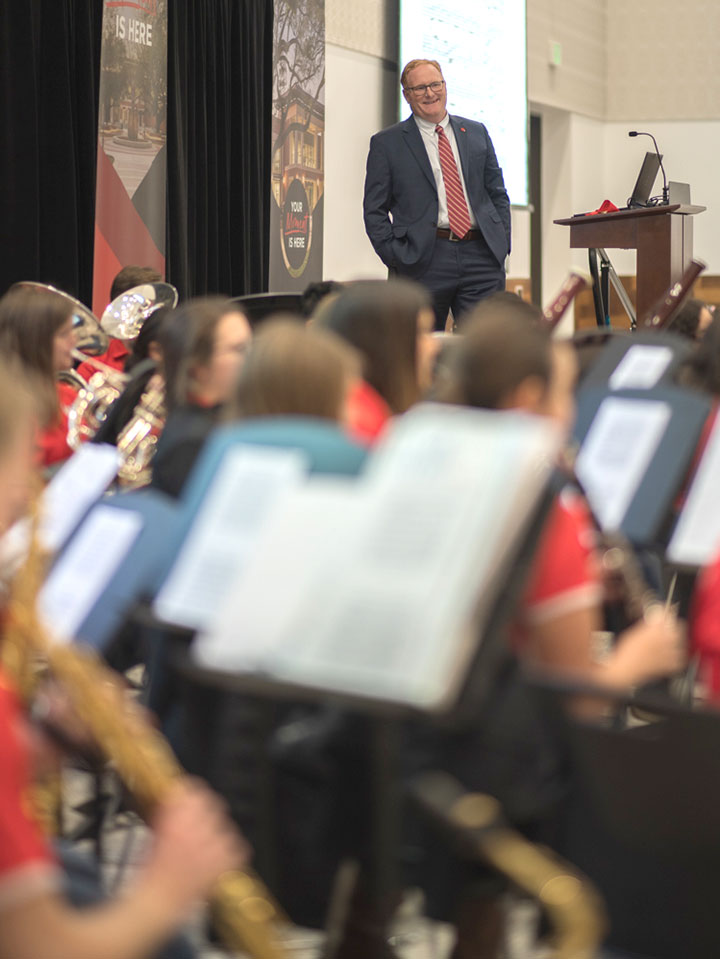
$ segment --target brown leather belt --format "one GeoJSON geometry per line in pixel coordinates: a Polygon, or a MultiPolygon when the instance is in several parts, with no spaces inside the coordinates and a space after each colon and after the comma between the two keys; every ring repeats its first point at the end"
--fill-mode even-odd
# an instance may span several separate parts
{"type": "Polygon", "coordinates": [[[469,230],[464,237],[460,237],[455,234],[449,228],[437,228],[436,235],[441,238],[447,239],[453,242],[466,242],[479,239],[482,235],[480,230],[476,229],[469,230]]]}

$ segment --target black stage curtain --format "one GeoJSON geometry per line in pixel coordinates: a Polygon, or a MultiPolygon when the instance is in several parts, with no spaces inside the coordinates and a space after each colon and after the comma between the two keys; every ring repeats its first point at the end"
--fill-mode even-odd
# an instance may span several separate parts
{"type": "Polygon", "coordinates": [[[170,6],[168,84],[169,106],[168,129],[168,178],[170,218],[168,238],[168,275],[184,296],[215,292],[237,295],[267,290],[268,263],[267,240],[270,192],[271,102],[273,2],[269,0],[173,0],[170,6]]]}
{"type": "Polygon", "coordinates": [[[0,164],[0,293],[17,280],[32,279],[50,282],[89,303],[91,298],[94,215],[95,160],[102,0],[26,0],[11,2],[0,2],[0,99],[2,140],[0,164]]]}
{"type": "MultiPolygon", "coordinates": [[[[271,91],[273,0],[173,0],[169,4],[168,77],[168,196],[167,229],[168,277],[184,297],[214,292],[238,295],[267,289],[267,228],[270,194],[271,91]]],[[[4,0],[0,4],[0,273],[0,294],[20,278],[50,282],[87,302],[91,302],[94,225],[94,201],[102,0],[4,0]]]]}

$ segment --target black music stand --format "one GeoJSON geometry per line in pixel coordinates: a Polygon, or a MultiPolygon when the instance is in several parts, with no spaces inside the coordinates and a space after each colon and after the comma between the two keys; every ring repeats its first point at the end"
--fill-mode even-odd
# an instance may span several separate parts
{"type": "Polygon", "coordinates": [[[300,313],[301,293],[271,293],[249,294],[233,298],[231,302],[237,303],[247,315],[253,329],[257,328],[265,319],[272,315],[279,313],[296,317],[300,323],[305,321],[300,313]]]}
{"type": "MultiPolygon", "coordinates": [[[[658,444],[645,468],[619,523],[619,529],[633,545],[652,548],[664,542],[667,536],[674,501],[686,477],[704,426],[711,409],[710,400],[703,395],[671,386],[659,386],[649,390],[610,390],[606,387],[587,387],[578,392],[578,411],[573,435],[580,445],[580,453],[577,460],[579,478],[582,484],[581,457],[595,420],[607,401],[617,400],[640,404],[654,403],[668,405],[670,416],[658,444]]],[[[595,509],[589,483],[587,491],[591,508],[595,509]]]]}
{"type": "Polygon", "coordinates": [[[578,688],[538,682],[537,690],[546,710],[552,714],[570,751],[577,777],[574,801],[566,818],[568,826],[559,851],[600,887],[610,914],[610,932],[607,945],[632,954],[660,959],[706,959],[720,954],[720,925],[717,921],[717,904],[720,893],[720,768],[717,761],[720,744],[720,716],[717,712],[694,711],[679,705],[647,698],[602,695],[622,711],[629,706],[642,707],[653,719],[648,725],[629,729],[574,720],[565,708],[567,696],[582,691],[578,688]]]}

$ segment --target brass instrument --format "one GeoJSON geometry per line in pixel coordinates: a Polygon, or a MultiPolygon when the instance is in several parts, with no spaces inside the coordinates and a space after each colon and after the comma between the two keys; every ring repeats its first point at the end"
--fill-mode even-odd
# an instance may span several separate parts
{"type": "Polygon", "coordinates": [[[78,300],[69,294],[50,285],[31,281],[21,281],[14,284],[10,289],[23,288],[49,292],[59,297],[67,304],[69,312],[73,320],[73,326],[76,336],[76,348],[88,355],[97,356],[106,352],[109,344],[109,338],[92,311],[78,300]]]}
{"type": "Polygon", "coordinates": [[[413,794],[425,811],[451,829],[464,843],[464,849],[487,862],[529,894],[545,909],[554,928],[553,959],[594,959],[606,925],[603,906],[599,896],[588,880],[550,851],[529,842],[503,820],[500,804],[492,796],[465,792],[460,783],[446,773],[428,772],[419,777],[413,785],[413,794]]]}
{"type": "MultiPolygon", "coordinates": [[[[37,540],[37,506],[34,512],[34,532],[26,561],[13,580],[2,644],[3,664],[24,695],[31,695],[37,673],[33,666],[37,661],[45,661],[50,670],[63,685],[78,717],[86,725],[101,751],[113,761],[119,774],[146,813],[167,796],[176,781],[184,774],[167,742],[158,731],[148,724],[137,704],[130,699],[115,673],[101,662],[92,650],[51,640],[36,612],[36,599],[44,574],[44,559],[37,540]]],[[[255,959],[281,959],[286,953],[272,931],[271,922],[279,918],[279,911],[259,878],[248,872],[237,871],[221,876],[213,890],[211,906],[219,928],[231,950],[246,951],[255,959]]]]}
{"type": "Polygon", "coordinates": [[[551,331],[555,329],[576,296],[588,285],[588,277],[578,272],[571,272],[566,279],[557,295],[543,311],[543,325],[551,331]]]}
{"type": "Polygon", "coordinates": [[[104,332],[110,336],[128,342],[136,339],[146,319],[160,307],[176,307],[178,300],[178,290],[169,283],[158,282],[145,284],[132,288],[114,299],[106,308],[100,320],[100,324],[104,332]]]}
{"type": "MultiPolygon", "coordinates": [[[[77,398],[68,412],[68,445],[76,451],[82,442],[93,437],[106,417],[108,408],[122,393],[130,378],[106,364],[74,352],[75,359],[89,363],[99,370],[91,376],[87,384],[79,389],[77,398]]],[[[161,307],[174,307],[178,300],[178,291],[170,284],[159,282],[144,284],[133,288],[115,298],[105,310],[99,323],[104,336],[118,338],[126,342],[136,339],[149,316],[161,307]]],[[[143,396],[132,418],[132,426],[118,447],[124,454],[119,476],[122,485],[134,487],[144,485],[149,481],[149,464],[152,458],[155,443],[164,423],[163,399],[153,392],[143,396]]]]}
{"type": "Polygon", "coordinates": [[[152,473],[152,461],[156,448],[158,439],[164,427],[166,414],[164,400],[164,385],[159,374],[155,373],[152,377],[134,410],[133,415],[118,436],[117,447],[121,455],[121,463],[118,473],[118,484],[125,488],[139,488],[149,484],[152,473]]]}
{"type": "Polygon", "coordinates": [[[86,383],[79,387],[76,397],[67,412],[68,426],[67,441],[70,448],[76,451],[84,441],[93,437],[104,420],[111,404],[119,397],[128,381],[127,375],[94,358],[85,355],[77,350],[73,350],[72,355],[77,361],[89,363],[97,369],[86,383]]]}

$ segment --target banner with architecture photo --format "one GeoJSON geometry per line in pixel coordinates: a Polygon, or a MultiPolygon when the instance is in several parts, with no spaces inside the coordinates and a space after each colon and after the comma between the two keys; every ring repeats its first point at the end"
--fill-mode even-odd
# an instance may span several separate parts
{"type": "Polygon", "coordinates": [[[99,316],[107,305],[111,281],[122,267],[130,264],[152,267],[164,276],[165,266],[167,63],[167,0],[105,0],[103,14],[98,136],[93,295],[93,311],[99,316]]]}
{"type": "Polygon", "coordinates": [[[325,70],[325,15],[324,0],[275,0],[273,70],[272,166],[269,268],[269,290],[273,292],[300,292],[310,283],[322,279],[323,237],[325,70]]]}

